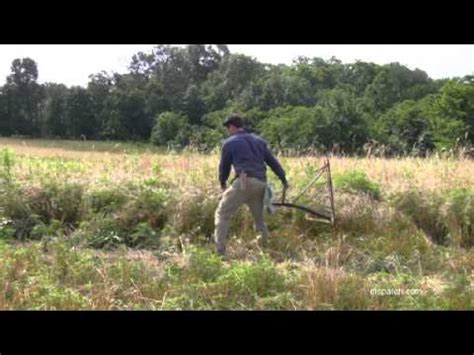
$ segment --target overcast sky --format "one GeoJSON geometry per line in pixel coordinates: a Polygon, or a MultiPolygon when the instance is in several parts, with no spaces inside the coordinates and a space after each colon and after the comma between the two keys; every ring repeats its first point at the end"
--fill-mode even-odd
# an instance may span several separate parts
{"type": "MultiPolygon", "coordinates": [[[[231,53],[242,53],[257,58],[260,62],[276,64],[280,63],[291,64],[293,59],[302,55],[310,57],[321,57],[328,60],[333,55],[344,63],[348,63],[360,60],[382,64],[393,62],[398,62],[412,69],[418,68],[425,71],[431,78],[435,79],[469,75],[474,75],[474,45],[228,45],[231,53]]],[[[77,85],[86,86],[90,75],[101,71],[125,73],[132,56],[140,51],[150,52],[155,45],[0,45],[0,85],[4,85],[6,76],[10,73],[11,62],[16,58],[30,57],[36,61],[38,65],[40,83],[49,82],[62,83],[68,86],[77,85]]]]}

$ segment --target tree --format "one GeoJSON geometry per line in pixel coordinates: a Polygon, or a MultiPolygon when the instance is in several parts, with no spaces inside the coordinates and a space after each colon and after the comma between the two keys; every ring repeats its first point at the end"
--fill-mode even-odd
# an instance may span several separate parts
{"type": "Polygon", "coordinates": [[[346,153],[355,152],[368,140],[369,131],[367,122],[364,118],[364,114],[360,108],[359,101],[354,91],[353,87],[349,85],[350,86],[340,87],[334,89],[321,92],[319,96],[318,106],[322,108],[324,113],[325,123],[321,131],[321,140],[329,150],[334,144],[338,144],[346,153]]]}
{"type": "Polygon", "coordinates": [[[149,110],[146,92],[151,80],[137,73],[107,75],[103,74],[93,77],[94,81],[89,84],[88,89],[92,99],[95,112],[96,122],[99,124],[101,137],[108,139],[117,139],[124,140],[128,139],[137,140],[148,140],[151,132],[153,117],[149,110]]]}
{"type": "Polygon", "coordinates": [[[192,84],[198,85],[204,81],[207,77],[209,73],[217,69],[221,60],[221,50],[224,54],[228,53],[228,49],[224,46],[220,46],[216,52],[212,46],[196,45],[188,45],[187,48],[187,56],[191,65],[191,70],[192,84]]]}
{"type": "Polygon", "coordinates": [[[176,144],[180,146],[185,146],[189,143],[190,131],[190,127],[188,119],[185,115],[172,112],[164,112],[157,117],[151,135],[151,142],[156,145],[161,146],[165,146],[169,144],[176,144]]]}
{"type": "Polygon", "coordinates": [[[438,135],[438,141],[442,141],[441,134],[447,134],[448,136],[460,141],[464,140],[464,144],[469,143],[474,145],[474,84],[468,79],[458,80],[452,80],[447,82],[441,89],[439,94],[433,104],[434,113],[438,119],[436,120],[437,130],[442,133],[438,135]]]}
{"type": "Polygon", "coordinates": [[[113,76],[103,71],[97,74],[89,76],[89,82],[87,86],[87,90],[91,98],[93,107],[94,115],[95,116],[94,120],[97,124],[98,136],[101,137],[106,126],[108,113],[106,109],[106,102],[110,95],[113,88],[115,84],[113,76]]]}
{"type": "Polygon", "coordinates": [[[344,67],[339,60],[333,57],[327,63],[324,59],[316,57],[311,59],[306,57],[298,57],[294,62],[296,74],[307,80],[309,82],[312,92],[315,93],[320,90],[331,89],[335,87],[342,73],[344,67]]]}
{"type": "Polygon", "coordinates": [[[206,107],[204,102],[201,97],[199,89],[196,85],[193,84],[188,87],[184,96],[184,112],[189,118],[191,124],[197,125],[201,124],[201,120],[206,111],[206,107]]]}
{"type": "Polygon", "coordinates": [[[245,88],[249,86],[252,82],[256,82],[265,72],[265,66],[254,59],[244,55],[231,54],[224,57],[218,69],[209,74],[208,78],[203,85],[203,91],[204,101],[210,112],[220,110],[229,105],[242,93],[245,88]]]}
{"type": "Polygon", "coordinates": [[[51,136],[64,137],[68,129],[68,115],[67,108],[69,91],[65,85],[61,84],[48,83],[45,86],[46,101],[45,106],[42,134],[44,136],[51,136]]]}
{"type": "Polygon", "coordinates": [[[83,135],[88,138],[93,137],[98,137],[99,131],[96,120],[92,98],[86,89],[78,86],[71,88],[67,100],[67,137],[78,139],[83,135]]]}
{"type": "Polygon", "coordinates": [[[112,92],[108,97],[104,105],[107,113],[103,136],[110,139],[122,139],[147,140],[150,136],[152,125],[152,117],[146,108],[146,102],[144,92],[138,89],[120,89],[112,92]]]}
{"type": "Polygon", "coordinates": [[[406,100],[395,105],[382,116],[380,122],[378,122],[380,135],[377,137],[379,141],[390,146],[393,151],[402,154],[424,155],[429,151],[435,148],[432,125],[432,119],[430,109],[431,99],[427,99],[418,101],[410,100],[406,100]]]}
{"type": "Polygon", "coordinates": [[[3,88],[0,88],[0,135],[9,135],[12,133],[11,130],[8,111],[7,102],[7,97],[5,93],[3,88]]]}
{"type": "Polygon", "coordinates": [[[40,118],[42,109],[41,105],[44,97],[44,92],[42,86],[37,83],[38,75],[38,70],[36,62],[30,58],[16,59],[12,62],[11,73],[7,78],[4,90],[6,97],[7,112],[9,121],[8,127],[10,132],[23,135],[29,135],[40,136],[40,118]]]}
{"type": "Polygon", "coordinates": [[[413,71],[397,63],[392,63],[384,65],[375,77],[373,81],[366,89],[364,94],[373,101],[374,106],[379,111],[383,112],[398,102],[410,99],[415,100],[419,99],[427,94],[434,92],[436,88],[432,84],[432,80],[430,80],[426,73],[417,69],[413,71]]]}
{"type": "Polygon", "coordinates": [[[289,107],[283,108],[278,108],[271,111],[266,119],[262,121],[259,127],[262,134],[270,144],[282,149],[290,148],[301,149],[311,146],[315,146],[319,148],[323,147],[325,142],[321,142],[322,135],[319,135],[321,127],[325,125],[322,108],[318,107],[311,108],[305,107],[289,107]]]}
{"type": "Polygon", "coordinates": [[[356,61],[355,63],[349,64],[345,66],[344,75],[341,79],[340,83],[350,84],[354,87],[357,96],[361,96],[366,88],[371,84],[378,72],[379,66],[373,63],[369,63],[361,61],[356,61]]]}
{"type": "Polygon", "coordinates": [[[149,106],[153,107],[153,112],[156,113],[166,111],[185,111],[189,110],[189,106],[190,94],[192,100],[196,101],[195,89],[199,89],[210,73],[218,68],[222,58],[222,53],[226,58],[228,55],[228,50],[226,46],[218,46],[216,51],[213,46],[195,45],[191,45],[184,48],[179,48],[168,46],[157,46],[151,54],[140,53],[133,57],[130,69],[134,75],[142,76],[151,82],[149,88],[155,87],[159,89],[159,95],[151,95],[147,96],[151,99],[149,106]]]}
{"type": "Polygon", "coordinates": [[[255,106],[264,110],[270,110],[277,107],[284,106],[311,106],[315,104],[315,100],[311,92],[310,84],[306,79],[296,75],[286,67],[282,68],[274,67],[256,83],[252,83],[246,87],[240,95],[239,100],[247,110],[255,106]]]}

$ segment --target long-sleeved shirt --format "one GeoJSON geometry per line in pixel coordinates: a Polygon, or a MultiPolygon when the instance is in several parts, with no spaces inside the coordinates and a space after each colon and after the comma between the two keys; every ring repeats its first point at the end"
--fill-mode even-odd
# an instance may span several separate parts
{"type": "Polygon", "coordinates": [[[227,139],[224,143],[219,168],[219,180],[222,187],[226,187],[226,182],[230,174],[231,166],[233,166],[237,177],[241,172],[245,172],[250,177],[254,177],[266,182],[266,163],[285,185],[287,182],[285,172],[281,165],[268,148],[267,143],[260,137],[254,134],[251,134],[245,131],[241,131],[227,139]]]}

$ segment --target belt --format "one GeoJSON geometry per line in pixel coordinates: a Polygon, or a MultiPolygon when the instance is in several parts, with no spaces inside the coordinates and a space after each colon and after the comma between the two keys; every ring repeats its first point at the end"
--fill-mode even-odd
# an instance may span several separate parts
{"type": "MultiPolygon", "coordinates": [[[[264,177],[263,179],[260,177],[255,176],[252,174],[246,173],[247,175],[247,177],[252,177],[257,179],[265,183],[266,183],[266,179],[264,177]]],[[[238,177],[239,179],[239,174],[236,174],[232,180],[231,180],[230,184],[232,184],[238,177]]]]}

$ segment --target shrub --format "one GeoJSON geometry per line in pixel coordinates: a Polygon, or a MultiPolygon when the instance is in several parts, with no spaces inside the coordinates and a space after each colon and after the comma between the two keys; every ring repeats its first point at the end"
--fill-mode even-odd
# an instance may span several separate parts
{"type": "Polygon", "coordinates": [[[335,175],[334,180],[335,187],[344,191],[355,193],[364,193],[376,200],[380,200],[381,196],[381,189],[380,185],[374,182],[370,181],[367,175],[364,171],[354,170],[356,171],[352,171],[335,175]]]}

